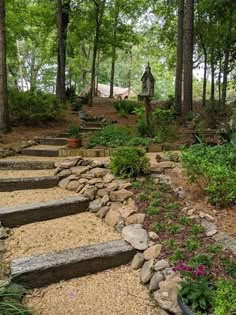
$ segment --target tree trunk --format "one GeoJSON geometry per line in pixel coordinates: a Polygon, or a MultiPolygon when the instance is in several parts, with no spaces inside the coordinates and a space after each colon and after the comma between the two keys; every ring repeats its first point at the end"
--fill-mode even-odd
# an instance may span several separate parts
{"type": "Polygon", "coordinates": [[[193,91],[192,87],[193,75],[193,41],[194,19],[194,0],[186,0],[186,14],[185,29],[185,33],[184,40],[185,38],[184,53],[184,96],[182,110],[182,117],[184,122],[186,121],[186,117],[188,113],[192,110],[192,97],[193,91]]]}
{"type": "Polygon", "coordinates": [[[220,110],[222,110],[221,103],[221,76],[222,62],[222,58],[220,54],[219,64],[219,68],[218,81],[218,98],[219,106],[220,110]]]}
{"type": "Polygon", "coordinates": [[[228,77],[229,67],[230,48],[231,42],[232,33],[233,19],[233,10],[231,10],[230,13],[228,25],[228,30],[226,40],[226,42],[225,57],[223,71],[223,75],[222,94],[222,110],[224,110],[226,102],[227,94],[228,77]]]}
{"type": "Polygon", "coordinates": [[[175,91],[175,108],[177,115],[181,115],[182,94],[182,87],[183,67],[183,49],[184,29],[184,0],[179,0],[178,9],[178,24],[177,45],[177,59],[176,70],[175,91]]]}
{"type": "Polygon", "coordinates": [[[69,22],[70,0],[69,0],[62,4],[62,0],[58,0],[57,25],[58,23],[58,59],[57,80],[57,85],[56,92],[59,98],[62,103],[65,103],[66,99],[65,89],[65,85],[66,59],[66,45],[67,33],[67,29],[69,22]]]}
{"type": "Polygon", "coordinates": [[[116,54],[116,29],[114,32],[113,39],[112,56],[111,72],[110,87],[110,98],[113,98],[114,94],[114,84],[115,70],[116,54]]]}
{"type": "Polygon", "coordinates": [[[213,103],[215,100],[215,66],[214,53],[215,53],[213,49],[211,52],[211,95],[210,99],[213,103]]]}
{"type": "Polygon", "coordinates": [[[7,87],[7,77],[6,56],[6,43],[5,22],[5,4],[4,0],[0,0],[0,133],[4,133],[8,131],[9,127],[9,117],[8,106],[7,87]]]}
{"type": "Polygon", "coordinates": [[[99,45],[100,33],[101,26],[104,9],[106,0],[103,0],[101,4],[101,9],[98,2],[94,0],[95,8],[96,23],[96,27],[94,39],[93,50],[92,64],[91,73],[91,77],[90,88],[88,104],[90,106],[92,106],[93,102],[94,90],[95,79],[96,73],[96,62],[99,45]]]}
{"type": "Polygon", "coordinates": [[[132,64],[133,58],[132,54],[132,50],[130,50],[129,53],[129,63],[128,78],[128,99],[130,98],[131,86],[131,80],[132,64]]]}
{"type": "Polygon", "coordinates": [[[207,51],[205,45],[203,45],[204,57],[204,71],[203,86],[203,97],[202,106],[205,107],[206,103],[206,96],[207,80],[207,51]]]}

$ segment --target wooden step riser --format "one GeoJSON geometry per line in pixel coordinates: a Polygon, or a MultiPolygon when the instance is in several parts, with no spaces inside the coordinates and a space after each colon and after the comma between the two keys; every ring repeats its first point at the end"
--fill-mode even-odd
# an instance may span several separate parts
{"type": "Polygon", "coordinates": [[[40,144],[43,145],[51,145],[60,146],[67,145],[67,139],[53,138],[46,138],[44,139],[39,139],[40,144]]]}
{"type": "Polygon", "coordinates": [[[40,189],[45,189],[54,187],[58,186],[59,180],[59,178],[55,176],[45,176],[47,177],[27,178],[16,178],[0,179],[0,192],[10,192],[18,190],[40,189]]]}
{"type": "Polygon", "coordinates": [[[41,149],[43,150],[35,149],[25,149],[21,151],[21,153],[22,155],[31,156],[49,157],[57,157],[59,156],[59,152],[56,150],[45,150],[41,149]]]}
{"type": "Polygon", "coordinates": [[[20,161],[12,160],[0,160],[0,169],[3,170],[46,170],[53,169],[54,167],[54,162],[46,161],[24,161],[18,160],[20,161]]]}
{"type": "Polygon", "coordinates": [[[66,199],[47,202],[29,204],[23,205],[4,208],[0,208],[0,220],[3,226],[7,227],[12,228],[36,222],[44,221],[58,218],[72,215],[84,212],[86,212],[89,206],[89,200],[83,197],[75,197],[66,199]]]}
{"type": "Polygon", "coordinates": [[[24,283],[25,286],[32,288],[47,286],[53,283],[80,277],[99,272],[129,263],[135,254],[135,250],[129,244],[122,240],[105,243],[66,250],[64,251],[41,255],[17,259],[11,262],[10,266],[11,272],[11,276],[13,276],[15,280],[24,283]]]}

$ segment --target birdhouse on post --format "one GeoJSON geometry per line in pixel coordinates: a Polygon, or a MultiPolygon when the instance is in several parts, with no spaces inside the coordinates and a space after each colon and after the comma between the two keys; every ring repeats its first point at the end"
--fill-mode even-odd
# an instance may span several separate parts
{"type": "Polygon", "coordinates": [[[155,79],[152,74],[150,65],[148,62],[148,66],[147,66],[143,75],[141,79],[142,83],[142,89],[141,96],[144,100],[145,108],[146,120],[147,126],[150,126],[151,107],[151,105],[150,98],[154,96],[154,91],[155,79]]]}
{"type": "Polygon", "coordinates": [[[151,72],[151,68],[149,62],[147,66],[143,75],[141,79],[142,83],[142,90],[141,95],[144,96],[153,97],[154,95],[154,91],[155,79],[151,72]]]}

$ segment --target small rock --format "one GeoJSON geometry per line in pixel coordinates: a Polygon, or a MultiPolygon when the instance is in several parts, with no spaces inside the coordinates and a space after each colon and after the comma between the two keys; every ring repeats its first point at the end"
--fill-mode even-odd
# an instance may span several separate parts
{"type": "Polygon", "coordinates": [[[159,271],[160,272],[157,272],[152,276],[149,287],[149,291],[151,292],[155,291],[159,289],[159,286],[160,282],[164,280],[164,278],[163,274],[159,271]]]}
{"type": "Polygon", "coordinates": [[[172,268],[165,268],[163,271],[163,273],[166,279],[167,279],[172,276],[176,274],[175,273],[172,268]]]}
{"type": "Polygon", "coordinates": [[[83,192],[85,193],[83,193],[85,197],[89,198],[89,200],[94,200],[95,196],[96,196],[97,188],[95,187],[91,187],[87,189],[85,189],[87,190],[83,192]]]}
{"type": "Polygon", "coordinates": [[[163,259],[162,259],[158,261],[157,262],[154,266],[155,271],[159,271],[169,267],[169,262],[167,260],[163,259]]]}
{"type": "Polygon", "coordinates": [[[143,266],[144,262],[144,258],[142,253],[137,253],[134,257],[131,264],[131,268],[135,270],[139,269],[143,266]]]}
{"type": "Polygon", "coordinates": [[[105,188],[104,187],[104,183],[102,182],[100,183],[96,183],[95,186],[99,189],[105,188]]]}
{"type": "Polygon", "coordinates": [[[95,177],[100,178],[104,177],[108,172],[108,170],[104,168],[96,167],[97,168],[93,168],[90,172],[92,175],[93,173],[95,177]]]}
{"type": "Polygon", "coordinates": [[[72,191],[77,191],[78,187],[81,186],[78,182],[78,180],[74,180],[70,181],[70,182],[67,186],[67,190],[72,191]]]}
{"type": "Polygon", "coordinates": [[[130,182],[122,182],[124,183],[120,183],[119,186],[119,190],[124,189],[130,188],[132,185],[130,182]]]}
{"type": "Polygon", "coordinates": [[[89,210],[91,213],[97,213],[102,207],[102,201],[101,199],[97,199],[91,202],[90,201],[89,210]]]}
{"type": "Polygon", "coordinates": [[[93,178],[91,179],[87,182],[91,185],[94,185],[98,183],[103,183],[102,179],[100,178],[93,178]]]}
{"type": "Polygon", "coordinates": [[[54,174],[56,175],[61,179],[65,178],[71,175],[71,170],[69,169],[62,169],[58,174],[54,174]]]}
{"type": "Polygon", "coordinates": [[[155,245],[150,247],[144,251],[144,258],[145,260],[149,260],[158,258],[160,254],[162,249],[162,245],[161,244],[157,244],[155,245]]]}
{"type": "Polygon", "coordinates": [[[190,216],[194,215],[195,211],[196,213],[196,208],[192,208],[194,209],[190,209],[187,211],[187,215],[190,216]]]}
{"type": "Polygon", "coordinates": [[[128,206],[123,206],[117,210],[119,211],[119,212],[124,219],[126,219],[132,214],[136,212],[134,209],[128,206]]]}
{"type": "Polygon", "coordinates": [[[97,212],[96,216],[100,218],[101,219],[103,219],[107,214],[110,208],[108,207],[103,207],[97,212]]]}
{"type": "Polygon", "coordinates": [[[74,179],[77,179],[74,175],[72,179],[71,178],[71,176],[68,177],[63,179],[59,182],[59,187],[63,189],[67,189],[68,184],[69,186],[70,181],[74,179]]]}
{"type": "MultiPolygon", "coordinates": [[[[156,313],[150,315],[170,315],[170,313],[159,307],[156,308],[156,313]]],[[[182,315],[182,313],[180,314],[176,314],[178,315],[182,315]]]]}
{"type": "Polygon", "coordinates": [[[117,190],[119,186],[119,184],[115,182],[113,182],[109,184],[106,189],[107,189],[108,192],[111,192],[117,190]]]}
{"type": "Polygon", "coordinates": [[[123,229],[125,226],[123,223],[118,223],[115,227],[116,231],[121,234],[123,229]]]}
{"type": "Polygon", "coordinates": [[[187,195],[185,191],[182,189],[180,190],[179,190],[177,194],[180,199],[183,200],[185,199],[187,195]]]}
{"type": "Polygon", "coordinates": [[[163,161],[158,163],[158,167],[165,169],[171,169],[175,167],[176,166],[175,163],[174,163],[170,161],[163,161]]]}
{"type": "Polygon", "coordinates": [[[79,183],[82,184],[87,184],[88,183],[88,179],[84,178],[80,178],[82,179],[79,179],[79,183]]]}
{"type": "Polygon", "coordinates": [[[159,240],[159,237],[155,232],[151,231],[149,233],[149,237],[151,241],[155,241],[154,242],[159,240]]]}
{"type": "Polygon", "coordinates": [[[152,260],[148,260],[150,261],[145,262],[140,272],[140,279],[143,284],[147,283],[151,278],[153,274],[153,265],[154,261],[152,260]]]}
{"type": "Polygon", "coordinates": [[[107,183],[111,183],[115,178],[112,174],[108,173],[107,173],[103,179],[104,182],[107,183]]]}
{"type": "Polygon", "coordinates": [[[118,210],[119,212],[119,209],[123,207],[123,204],[118,202],[112,202],[111,205],[111,210],[118,210]]]}
{"type": "Polygon", "coordinates": [[[217,227],[214,223],[208,222],[208,221],[204,219],[203,221],[202,219],[202,226],[204,227],[206,235],[209,237],[210,237],[216,234],[217,232],[217,227]]]}
{"type": "Polygon", "coordinates": [[[207,221],[214,222],[215,221],[214,217],[213,217],[210,215],[206,213],[200,212],[199,216],[201,217],[199,218],[206,219],[207,221]]]}
{"type": "Polygon", "coordinates": [[[90,170],[90,167],[88,166],[79,166],[71,168],[72,175],[73,174],[77,176],[82,176],[80,175],[84,174],[90,170]]]}
{"type": "Polygon", "coordinates": [[[135,249],[140,250],[144,250],[148,248],[149,241],[147,232],[146,230],[142,228],[142,226],[138,224],[133,224],[135,225],[130,225],[125,227],[122,232],[122,235],[125,240],[132,245],[135,249]]]}
{"type": "Polygon", "coordinates": [[[106,189],[100,189],[97,191],[97,195],[100,197],[102,197],[108,194],[106,189]]]}
{"type": "Polygon", "coordinates": [[[139,214],[134,214],[128,217],[126,221],[126,225],[136,224],[140,224],[143,225],[145,218],[145,214],[141,213],[137,213],[139,214]]]}
{"type": "Polygon", "coordinates": [[[134,199],[130,198],[129,198],[127,202],[127,205],[132,208],[136,211],[138,211],[138,206],[137,208],[136,203],[134,199]]]}
{"type": "Polygon", "coordinates": [[[2,227],[0,227],[0,238],[1,240],[9,238],[8,237],[8,235],[6,229],[2,227]]]}
{"type": "Polygon", "coordinates": [[[166,280],[159,283],[160,287],[160,290],[155,292],[154,294],[154,298],[158,303],[161,308],[175,314],[182,314],[177,302],[177,292],[179,288],[179,283],[182,279],[178,276],[174,275],[173,276],[166,280]]]}
{"type": "Polygon", "coordinates": [[[122,218],[120,214],[116,211],[114,210],[110,210],[107,214],[105,218],[105,221],[109,226],[114,227],[119,223],[122,222],[122,218]]]}
{"type": "Polygon", "coordinates": [[[79,184],[76,191],[78,193],[80,193],[85,186],[84,184],[79,184]]]}
{"type": "Polygon", "coordinates": [[[110,197],[111,201],[118,202],[122,202],[129,198],[129,197],[133,196],[133,192],[129,191],[125,189],[123,189],[116,191],[112,191],[110,195],[110,197]]]}
{"type": "Polygon", "coordinates": [[[56,163],[55,162],[55,167],[66,168],[71,168],[76,166],[77,164],[81,159],[81,157],[77,157],[79,158],[67,159],[62,162],[56,163]]]}
{"type": "Polygon", "coordinates": [[[102,206],[108,205],[107,204],[109,201],[110,200],[108,195],[104,195],[106,196],[103,196],[102,201],[102,206]]]}

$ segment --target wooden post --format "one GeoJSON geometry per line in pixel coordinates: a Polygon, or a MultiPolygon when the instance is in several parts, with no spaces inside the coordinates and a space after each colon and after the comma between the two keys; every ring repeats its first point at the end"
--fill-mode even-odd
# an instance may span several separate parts
{"type": "Polygon", "coordinates": [[[145,96],[144,98],[145,110],[146,121],[148,128],[150,125],[150,117],[151,111],[150,100],[149,96],[145,96]]]}

